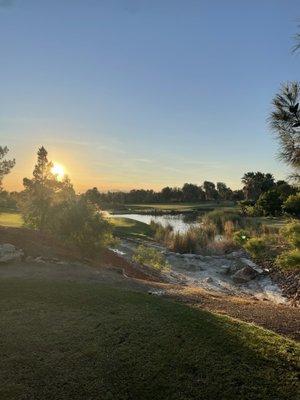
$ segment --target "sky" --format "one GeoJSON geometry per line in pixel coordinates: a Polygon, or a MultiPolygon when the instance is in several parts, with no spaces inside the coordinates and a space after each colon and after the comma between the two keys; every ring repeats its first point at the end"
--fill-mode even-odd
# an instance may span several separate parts
{"type": "Polygon", "coordinates": [[[242,175],[248,171],[272,172],[277,179],[285,178],[289,171],[276,157],[278,147],[274,137],[269,131],[267,119],[271,109],[271,100],[282,82],[299,79],[300,55],[292,54],[293,36],[297,33],[300,20],[300,0],[294,0],[69,0],[0,0],[0,145],[7,145],[10,150],[9,155],[16,158],[16,166],[3,183],[7,190],[22,190],[22,178],[31,176],[39,146],[44,145],[51,160],[63,164],[78,192],[97,186],[99,190],[128,190],[134,188],[152,188],[157,190],[165,186],[180,186],[186,182],[202,184],[204,180],[223,181],[233,188],[240,188],[242,175]]]}

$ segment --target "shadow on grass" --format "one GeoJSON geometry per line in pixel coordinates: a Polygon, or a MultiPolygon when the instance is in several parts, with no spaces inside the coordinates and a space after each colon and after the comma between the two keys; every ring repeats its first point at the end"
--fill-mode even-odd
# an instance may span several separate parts
{"type": "Polygon", "coordinates": [[[296,355],[297,347],[295,343],[272,333],[247,324],[235,322],[225,317],[193,309],[181,304],[139,293],[122,290],[99,284],[60,283],[11,279],[0,281],[2,319],[0,323],[1,341],[0,398],[13,399],[147,399],[151,400],[218,399],[287,399],[296,398],[296,355]]]}

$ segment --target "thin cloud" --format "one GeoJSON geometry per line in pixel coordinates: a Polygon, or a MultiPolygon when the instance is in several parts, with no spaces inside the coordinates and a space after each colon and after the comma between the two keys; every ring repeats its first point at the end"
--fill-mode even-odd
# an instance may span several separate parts
{"type": "Polygon", "coordinates": [[[223,165],[219,162],[218,161],[206,162],[194,160],[186,160],[182,162],[187,165],[195,165],[203,167],[216,168],[218,168],[222,166],[223,165]]]}
{"type": "Polygon", "coordinates": [[[153,163],[154,161],[149,159],[143,158],[139,158],[134,160],[137,162],[146,163],[153,163]]]}

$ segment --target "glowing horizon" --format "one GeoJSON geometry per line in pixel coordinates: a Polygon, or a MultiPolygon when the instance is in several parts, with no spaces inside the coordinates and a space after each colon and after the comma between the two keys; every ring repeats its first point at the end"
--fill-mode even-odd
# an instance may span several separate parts
{"type": "Polygon", "coordinates": [[[278,179],[286,179],[290,171],[276,158],[277,144],[270,133],[266,119],[270,111],[270,102],[283,81],[299,79],[299,57],[293,57],[290,52],[296,27],[295,16],[300,7],[299,1],[293,0],[288,8],[284,2],[275,2],[271,8],[267,2],[218,2],[217,6],[210,2],[184,2],[177,0],[158,2],[140,2],[135,13],[118,2],[76,2],[71,6],[64,1],[40,2],[29,0],[25,2],[12,2],[11,7],[0,7],[0,35],[9,39],[1,42],[1,55],[4,61],[0,66],[2,80],[0,97],[1,105],[0,129],[1,145],[10,147],[9,157],[16,158],[16,165],[11,174],[4,179],[4,187],[10,190],[22,190],[22,177],[31,177],[38,147],[43,144],[49,153],[49,160],[58,160],[64,164],[77,192],[96,186],[101,190],[129,190],[133,188],[159,189],[165,186],[181,186],[186,182],[202,184],[205,179],[214,182],[222,181],[232,188],[241,188],[241,178],[246,171],[270,172],[278,179]],[[280,27],[280,40],[274,40],[280,27]]]}

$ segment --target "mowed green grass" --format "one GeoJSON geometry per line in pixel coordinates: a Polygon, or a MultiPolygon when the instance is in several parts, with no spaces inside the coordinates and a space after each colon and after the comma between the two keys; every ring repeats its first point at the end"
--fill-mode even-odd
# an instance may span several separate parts
{"type": "Polygon", "coordinates": [[[116,400],[199,400],[260,400],[285,400],[295,399],[297,395],[296,376],[297,347],[296,343],[265,330],[221,316],[193,309],[185,305],[140,293],[123,290],[100,284],[36,281],[16,279],[2,279],[0,283],[1,331],[0,350],[0,398],[7,400],[17,399],[44,400],[62,399],[67,400],[87,399],[116,400]]]}
{"type": "Polygon", "coordinates": [[[255,217],[257,221],[261,223],[261,224],[272,228],[272,227],[278,229],[282,228],[283,226],[289,222],[289,219],[285,217],[255,217]]]}
{"type": "Polygon", "coordinates": [[[23,225],[23,221],[22,217],[19,213],[11,212],[0,212],[0,225],[11,227],[19,227],[23,225]]]}
{"type": "Polygon", "coordinates": [[[128,204],[127,207],[133,211],[137,209],[145,210],[146,209],[155,209],[161,211],[176,211],[181,212],[192,211],[209,209],[209,210],[217,208],[222,208],[226,207],[233,208],[233,202],[223,202],[219,203],[213,202],[208,202],[188,203],[184,203],[160,203],[138,204],[128,204]]]}
{"type": "Polygon", "coordinates": [[[153,235],[150,227],[148,224],[131,219],[123,217],[110,217],[109,220],[113,227],[113,231],[116,236],[124,237],[141,238],[149,238],[153,235]]]}

